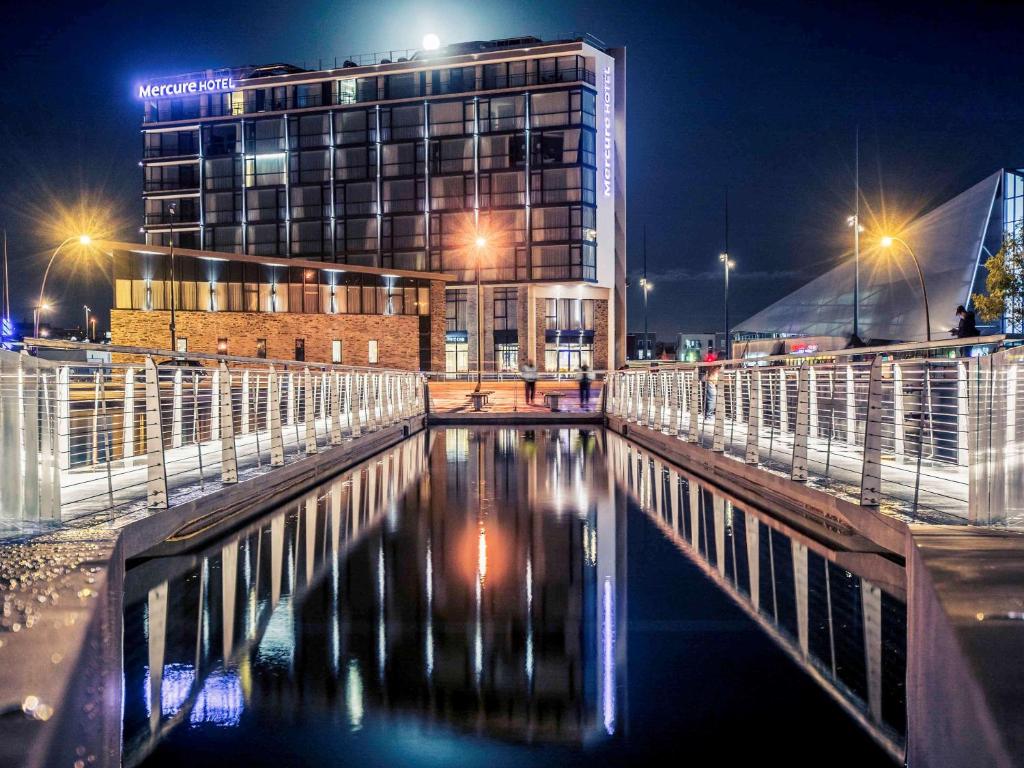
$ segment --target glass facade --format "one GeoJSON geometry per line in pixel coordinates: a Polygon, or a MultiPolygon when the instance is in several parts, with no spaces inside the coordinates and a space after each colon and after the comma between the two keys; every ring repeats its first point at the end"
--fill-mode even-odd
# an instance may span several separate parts
{"type": "Polygon", "coordinates": [[[323,73],[321,82],[254,87],[255,78],[241,82],[243,90],[146,102],[143,157],[145,220],[149,242],[257,255],[289,256],[387,268],[451,272],[460,280],[493,282],[596,280],[597,106],[593,59],[577,54],[349,78],[323,73]],[[477,231],[487,233],[489,244],[481,264],[474,243],[477,231]],[[193,118],[199,125],[166,128],[155,124],[193,118]]]}
{"type": "MultiPolygon", "coordinates": [[[[1002,216],[1004,237],[1021,233],[1024,228],[1024,170],[1008,170],[1004,173],[1002,198],[1003,204],[1002,216]]],[[[1024,327],[1009,321],[1011,307],[1004,318],[1004,333],[1024,333],[1024,327]]]]}

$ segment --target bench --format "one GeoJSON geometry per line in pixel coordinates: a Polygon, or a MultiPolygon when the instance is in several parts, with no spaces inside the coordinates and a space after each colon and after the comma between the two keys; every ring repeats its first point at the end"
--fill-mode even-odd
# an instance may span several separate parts
{"type": "Polygon", "coordinates": [[[481,411],[484,405],[489,405],[489,395],[493,393],[492,391],[481,391],[477,392],[475,391],[468,394],[467,398],[472,400],[474,411],[481,411]]]}
{"type": "Polygon", "coordinates": [[[567,396],[567,393],[558,391],[544,393],[543,397],[545,404],[550,408],[551,412],[560,412],[560,398],[567,396]]]}

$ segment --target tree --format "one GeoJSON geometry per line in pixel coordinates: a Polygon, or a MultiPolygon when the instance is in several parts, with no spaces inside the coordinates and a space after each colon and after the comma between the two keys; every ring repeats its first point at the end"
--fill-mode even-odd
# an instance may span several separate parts
{"type": "Polygon", "coordinates": [[[986,260],[985,265],[987,272],[985,283],[986,294],[973,294],[972,301],[982,320],[989,322],[995,321],[1005,317],[1008,328],[1024,327],[1024,224],[1018,224],[1014,230],[1005,234],[1000,250],[986,260]]]}

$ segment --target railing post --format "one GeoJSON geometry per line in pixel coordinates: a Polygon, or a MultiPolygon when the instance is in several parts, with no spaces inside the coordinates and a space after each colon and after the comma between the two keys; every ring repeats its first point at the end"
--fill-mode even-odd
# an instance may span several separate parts
{"type": "Polygon", "coordinates": [[[902,366],[895,361],[892,365],[893,375],[893,398],[894,410],[893,414],[894,432],[894,454],[897,460],[905,459],[905,405],[904,382],[902,366]]]}
{"type": "Polygon", "coordinates": [[[179,448],[182,446],[182,379],[183,375],[180,366],[174,369],[172,399],[171,448],[179,448]]]}
{"type": "Polygon", "coordinates": [[[700,383],[697,369],[693,369],[690,373],[689,380],[690,385],[689,392],[689,422],[688,427],[687,442],[694,443],[698,441],[699,428],[700,390],[700,383]]]}
{"type": "Polygon", "coordinates": [[[286,425],[290,426],[295,423],[296,400],[295,395],[294,376],[294,372],[289,370],[287,376],[287,386],[288,388],[286,414],[286,425]]]}
{"type": "Polygon", "coordinates": [[[241,411],[240,434],[248,434],[250,430],[250,372],[247,368],[242,371],[241,386],[241,411]]]}
{"type": "MultiPolygon", "coordinates": [[[[991,490],[997,478],[1001,483],[1006,471],[1006,464],[997,472],[992,472],[993,420],[995,382],[994,377],[1005,354],[999,353],[971,359],[970,396],[970,434],[968,481],[968,521],[972,524],[987,524],[994,522],[991,490]]],[[[1005,511],[1005,504],[1000,509],[1005,511]]]]}
{"type": "Polygon", "coordinates": [[[325,427],[325,433],[329,433],[330,428],[329,409],[328,401],[330,392],[329,377],[326,369],[321,369],[319,387],[320,385],[320,415],[325,427]]]}
{"type": "Polygon", "coordinates": [[[309,456],[317,453],[317,447],[315,427],[315,398],[312,386],[312,377],[307,365],[303,371],[303,380],[304,396],[305,452],[309,456]]]}
{"type": "Polygon", "coordinates": [[[802,482],[808,480],[808,452],[809,416],[809,386],[813,369],[801,366],[797,372],[797,408],[791,467],[791,480],[802,482]]]}
{"type": "Polygon", "coordinates": [[[361,429],[360,408],[361,404],[360,392],[361,374],[348,374],[348,389],[347,403],[349,418],[350,432],[353,437],[358,437],[361,433],[361,429]]]}
{"type": "Polygon", "coordinates": [[[40,446],[39,423],[39,378],[38,361],[22,350],[19,368],[18,396],[21,412],[20,422],[22,443],[24,452],[24,464],[21,468],[22,489],[22,520],[38,520],[40,513],[40,478],[39,461],[40,446]]]}
{"type": "Polygon", "coordinates": [[[221,455],[222,459],[221,474],[221,479],[224,484],[237,483],[237,463],[234,426],[231,399],[231,374],[224,361],[221,361],[219,371],[219,402],[220,408],[219,421],[221,441],[221,455]]]}
{"type": "Polygon", "coordinates": [[[819,434],[819,420],[818,401],[817,372],[813,365],[808,368],[808,426],[809,434],[817,438],[819,434]]]}
{"type": "Polygon", "coordinates": [[[60,470],[69,470],[71,465],[70,428],[70,410],[71,406],[70,393],[70,367],[65,365],[57,368],[55,397],[56,403],[56,441],[57,465],[60,470]]]}
{"type": "Polygon", "coordinates": [[[968,446],[969,440],[969,406],[967,366],[963,360],[957,362],[957,414],[958,436],[957,435],[958,462],[959,466],[968,466],[969,460],[968,446]]]}
{"type": "Polygon", "coordinates": [[[42,400],[41,405],[41,427],[39,465],[40,474],[39,518],[45,520],[60,520],[61,486],[59,423],[60,419],[59,402],[60,392],[59,369],[51,376],[45,373],[40,376],[42,400]],[[54,387],[49,386],[52,378],[54,387]]]}
{"type": "Polygon", "coordinates": [[[724,452],[725,448],[725,412],[727,405],[725,398],[725,378],[727,374],[723,371],[720,371],[717,379],[714,383],[709,380],[709,386],[715,387],[715,399],[714,428],[712,450],[716,452],[724,452]]]}
{"type": "Polygon", "coordinates": [[[759,463],[759,445],[761,414],[761,402],[760,371],[756,370],[749,374],[748,383],[749,389],[745,463],[755,465],[759,463]]]}
{"type": "Polygon", "coordinates": [[[778,411],[779,430],[780,435],[784,435],[789,432],[788,403],[788,370],[785,368],[779,368],[779,388],[778,411]]]}
{"type": "Polygon", "coordinates": [[[12,352],[0,350],[0,443],[5,457],[0,462],[0,519],[21,519],[25,512],[21,493],[23,479],[26,475],[22,462],[22,356],[12,352]]]}
{"type": "Polygon", "coordinates": [[[883,399],[882,358],[876,355],[871,364],[868,397],[868,409],[864,435],[863,458],[861,482],[860,502],[862,506],[879,506],[881,491],[881,456],[883,399]]]}
{"type": "Polygon", "coordinates": [[[281,393],[279,377],[273,365],[270,365],[268,372],[267,424],[270,433],[271,449],[271,456],[270,463],[271,467],[279,467],[284,465],[284,447],[281,416],[281,393]]]}
{"type": "Polygon", "coordinates": [[[330,400],[330,444],[337,445],[342,442],[342,435],[340,415],[341,391],[341,377],[339,371],[332,371],[331,377],[332,387],[332,392],[330,400]]]}
{"type": "Polygon", "coordinates": [[[168,505],[168,493],[160,407],[158,369],[152,357],[147,357],[145,363],[145,400],[147,472],[147,504],[148,508],[165,509],[168,505]]]}
{"type": "Polygon", "coordinates": [[[365,388],[368,431],[376,431],[379,427],[377,419],[377,407],[375,385],[375,375],[371,373],[365,375],[365,388]]]}
{"type": "Polygon", "coordinates": [[[219,438],[221,434],[221,406],[222,394],[221,381],[222,377],[221,372],[221,368],[217,367],[212,371],[211,388],[210,431],[211,441],[219,438]]]}
{"type": "Polygon", "coordinates": [[[845,373],[846,385],[846,429],[845,433],[846,443],[852,446],[857,444],[857,430],[855,390],[855,377],[852,365],[847,364],[845,373]]]}
{"type": "Polygon", "coordinates": [[[128,366],[124,372],[122,434],[122,459],[131,459],[134,455],[134,367],[128,366]]]}

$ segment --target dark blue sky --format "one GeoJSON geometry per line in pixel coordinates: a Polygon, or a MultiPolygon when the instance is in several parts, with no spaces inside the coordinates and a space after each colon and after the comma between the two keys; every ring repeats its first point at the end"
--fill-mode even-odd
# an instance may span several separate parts
{"type": "MultiPolygon", "coordinates": [[[[18,3],[0,28],[0,138],[0,220],[9,228],[15,308],[31,308],[52,236],[43,231],[43,221],[59,205],[72,206],[83,192],[111,202],[126,225],[120,235],[135,240],[140,219],[140,109],[131,88],[141,78],[203,68],[282,61],[313,66],[347,54],[418,46],[424,32],[435,31],[446,42],[530,34],[550,38],[566,32],[588,32],[629,50],[628,135],[630,273],[640,270],[642,230],[648,228],[651,328],[663,334],[721,327],[721,280],[716,254],[724,247],[724,198],[730,189],[730,250],[736,261],[732,317],[741,320],[833,265],[850,249],[844,220],[852,205],[854,125],[860,124],[865,204],[897,215],[931,207],[1003,165],[1024,165],[1024,105],[1020,78],[1022,10],[1015,2],[930,4],[789,2],[488,2],[287,2],[283,0],[64,3],[18,3]]],[[[99,266],[74,272],[66,265],[51,278],[63,322],[76,322],[84,300],[105,312],[111,291],[99,266]]],[[[631,288],[630,329],[641,326],[639,295],[631,288]]]]}

